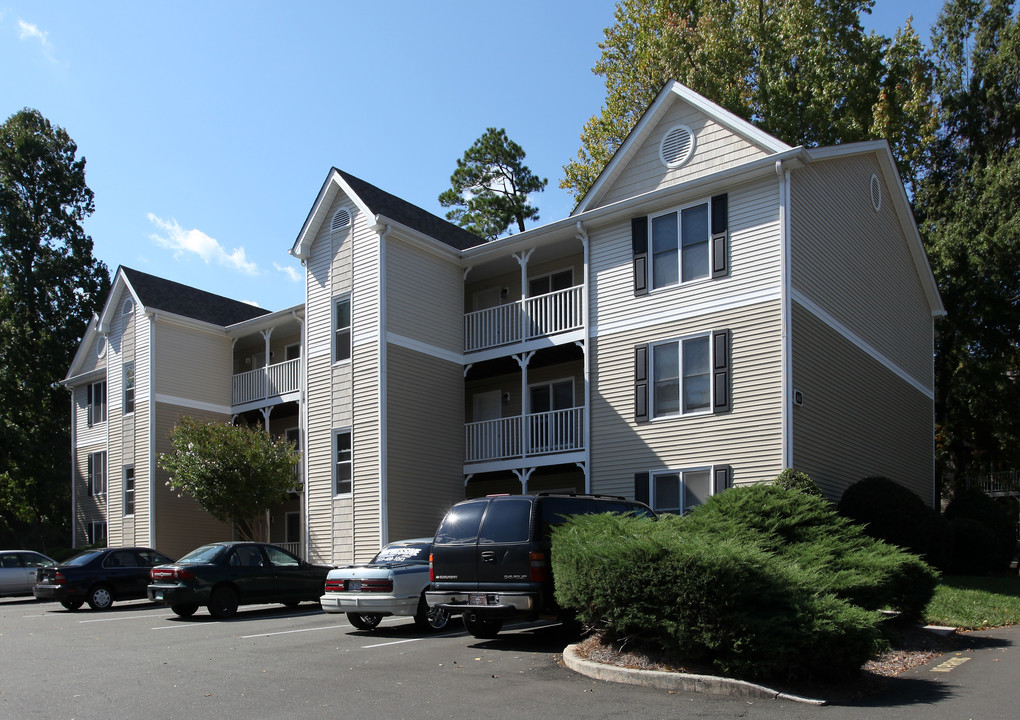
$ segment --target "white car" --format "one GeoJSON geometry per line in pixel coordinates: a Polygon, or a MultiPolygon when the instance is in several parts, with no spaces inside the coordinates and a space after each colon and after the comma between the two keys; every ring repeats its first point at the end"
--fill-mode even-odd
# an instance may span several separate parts
{"type": "Polygon", "coordinates": [[[34,586],[37,582],[37,567],[54,567],[57,563],[49,557],[33,551],[23,550],[1,550],[0,555],[0,596],[23,595],[32,595],[34,586]]]}
{"type": "Polygon", "coordinates": [[[427,630],[441,630],[449,622],[449,612],[440,608],[429,608],[424,595],[430,584],[429,559],[433,538],[420,538],[389,543],[367,564],[348,566],[330,571],[325,582],[325,593],[320,600],[323,611],[333,613],[345,613],[353,626],[364,631],[374,629],[384,616],[412,616],[418,627],[427,630]]]}

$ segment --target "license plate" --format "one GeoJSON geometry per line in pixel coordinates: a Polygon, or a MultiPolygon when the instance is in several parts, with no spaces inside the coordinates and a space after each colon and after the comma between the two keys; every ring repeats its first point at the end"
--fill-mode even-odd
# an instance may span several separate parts
{"type": "Polygon", "coordinates": [[[348,584],[348,591],[353,592],[360,592],[362,584],[360,580],[351,580],[348,584]]]}
{"type": "Polygon", "coordinates": [[[483,606],[487,605],[487,596],[483,594],[473,594],[469,596],[469,605],[478,605],[483,606]]]}

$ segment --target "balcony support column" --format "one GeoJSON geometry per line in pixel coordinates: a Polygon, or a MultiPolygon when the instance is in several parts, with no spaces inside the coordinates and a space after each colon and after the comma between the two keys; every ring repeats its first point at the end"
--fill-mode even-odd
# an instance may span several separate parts
{"type": "Polygon", "coordinates": [[[522,426],[521,431],[522,445],[521,449],[522,455],[526,457],[531,446],[530,429],[530,424],[528,421],[528,417],[530,409],[529,405],[528,388],[528,366],[536,351],[525,353],[512,356],[521,368],[521,414],[522,426]]]}
{"type": "Polygon", "coordinates": [[[528,294],[528,262],[535,249],[533,248],[527,250],[513,255],[519,264],[521,269],[521,282],[520,311],[518,315],[518,320],[520,324],[519,331],[519,336],[522,340],[528,336],[529,322],[526,299],[528,294]]]}
{"type": "Polygon", "coordinates": [[[533,472],[536,468],[532,467],[530,468],[526,468],[519,470],[514,468],[512,471],[517,477],[521,484],[521,488],[522,494],[526,494],[528,491],[528,483],[533,472]]]}
{"type": "Polygon", "coordinates": [[[263,379],[264,385],[264,393],[263,397],[269,398],[269,367],[271,363],[270,350],[270,339],[274,328],[269,328],[261,331],[264,341],[264,352],[265,356],[264,361],[263,379]]]}

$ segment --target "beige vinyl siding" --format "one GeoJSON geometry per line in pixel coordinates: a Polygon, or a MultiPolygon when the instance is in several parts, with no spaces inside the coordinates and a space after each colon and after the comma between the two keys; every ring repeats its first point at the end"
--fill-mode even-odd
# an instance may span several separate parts
{"type": "Polygon", "coordinates": [[[105,521],[107,517],[107,495],[89,496],[88,491],[88,459],[91,454],[107,451],[105,442],[100,444],[88,445],[79,444],[76,448],[73,459],[73,476],[75,504],[74,509],[74,546],[78,547],[87,543],[87,531],[89,523],[95,521],[105,521]]]}
{"type": "Polygon", "coordinates": [[[830,499],[837,500],[849,485],[868,476],[885,476],[912,490],[930,505],[933,500],[933,406],[932,401],[809,313],[795,305],[793,309],[793,386],[803,394],[803,405],[792,407],[792,446],[794,467],[809,474],[830,499]]]}
{"type": "Polygon", "coordinates": [[[157,396],[193,401],[225,407],[230,407],[232,400],[230,379],[232,375],[232,342],[225,334],[161,321],[156,319],[155,350],[157,360],[155,390],[157,396]]]}
{"type": "Polygon", "coordinates": [[[79,356],[81,360],[80,364],[73,368],[74,375],[82,375],[104,367],[106,363],[106,358],[109,353],[109,343],[106,341],[106,350],[102,358],[97,355],[98,342],[102,336],[97,331],[90,332],[85,340],[86,344],[79,356]]]}
{"type": "MultiPolygon", "coordinates": [[[[590,231],[591,243],[590,301],[595,332],[625,324],[640,323],[642,317],[657,317],[687,313],[703,313],[714,305],[748,301],[748,295],[769,295],[777,297],[780,291],[781,251],[778,180],[767,180],[734,188],[728,192],[728,213],[730,237],[730,273],[728,277],[716,279],[702,279],[652,291],[646,296],[635,298],[633,287],[633,268],[630,221],[625,221],[590,231]]],[[[647,212],[657,212],[708,198],[688,195],[670,200],[671,204],[648,208],[647,212]]]]}
{"type": "Polygon", "coordinates": [[[464,391],[463,370],[460,365],[390,344],[388,348],[387,379],[387,481],[388,541],[433,535],[447,508],[464,497],[464,478],[463,474],[464,440],[462,398],[464,391]]]}
{"type": "Polygon", "coordinates": [[[594,343],[592,383],[591,484],[593,492],[634,497],[634,473],[718,464],[732,465],[735,484],[746,484],[773,477],[782,469],[781,303],[777,300],[603,336],[594,343]],[[683,416],[640,423],[634,421],[634,347],[640,344],[675,339],[689,334],[728,329],[731,333],[731,410],[725,413],[683,416]]]}
{"type": "MultiPolygon", "coordinates": [[[[165,485],[170,476],[157,463],[153,487],[155,500],[155,548],[175,558],[205,543],[232,539],[232,531],[229,526],[216,520],[201,508],[195,500],[186,494],[180,497],[165,485]]],[[[170,431],[182,416],[186,415],[205,421],[230,422],[229,416],[163,403],[155,403],[155,457],[172,449],[169,438],[170,431]]],[[[139,479],[139,467],[136,463],[136,494],[141,495],[144,487],[139,479]]]]}
{"type": "Polygon", "coordinates": [[[676,100],[648,136],[598,204],[602,206],[652,191],[661,187],[691,180],[765,156],[766,152],[710,119],[699,110],[681,100],[676,100]],[[690,160],[681,167],[669,169],[662,163],[659,153],[660,144],[666,133],[677,124],[687,125],[695,134],[695,151],[690,160]]]}
{"type": "Polygon", "coordinates": [[[441,258],[390,236],[386,249],[387,333],[458,354],[463,351],[463,269],[449,259],[441,258]]]}
{"type": "Polygon", "coordinates": [[[912,258],[894,209],[891,190],[883,183],[881,212],[874,211],[870,189],[871,174],[882,175],[873,155],[817,162],[793,173],[791,187],[791,286],[915,379],[931,388],[931,313],[912,258]]]}

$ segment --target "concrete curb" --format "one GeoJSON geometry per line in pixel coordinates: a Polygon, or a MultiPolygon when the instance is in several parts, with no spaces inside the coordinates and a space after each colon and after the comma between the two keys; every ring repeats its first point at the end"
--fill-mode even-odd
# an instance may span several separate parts
{"type": "Polygon", "coordinates": [[[703,693],[747,698],[783,700],[819,706],[827,705],[826,701],[793,695],[744,681],[714,676],[634,669],[593,662],[582,658],[577,652],[577,646],[572,644],[566,647],[563,653],[563,659],[567,667],[578,673],[598,680],[643,686],[684,693],[703,693]]]}

